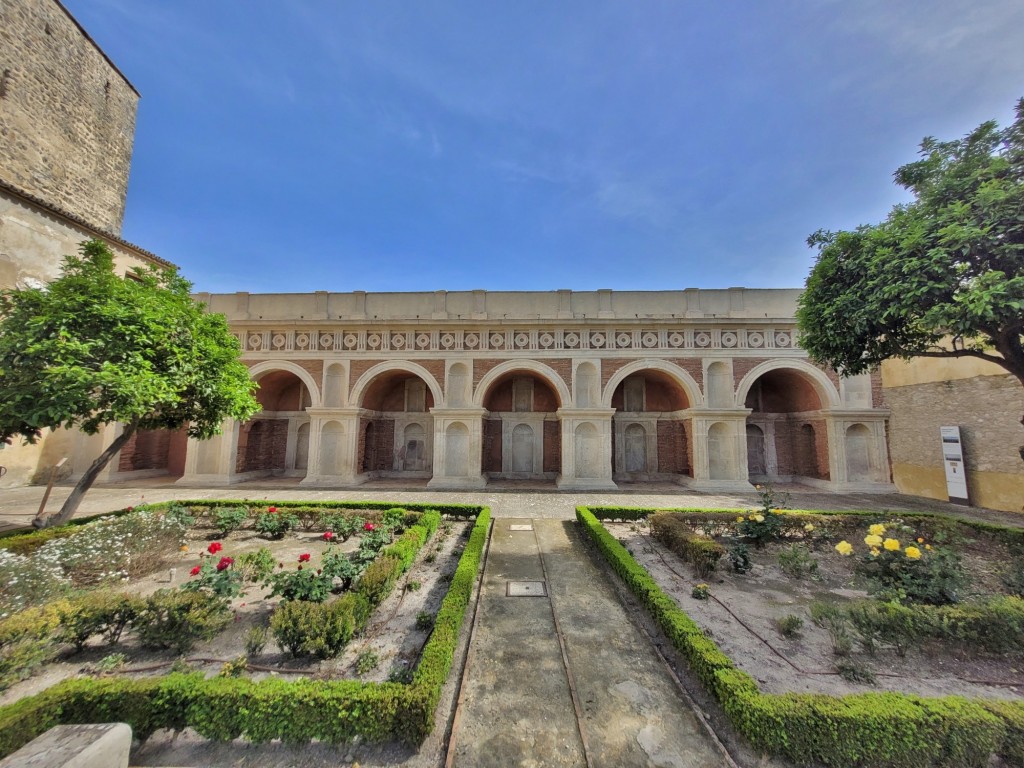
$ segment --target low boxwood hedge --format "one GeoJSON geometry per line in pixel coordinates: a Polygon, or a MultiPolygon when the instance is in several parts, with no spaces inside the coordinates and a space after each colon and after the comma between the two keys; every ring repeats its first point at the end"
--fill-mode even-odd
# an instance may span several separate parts
{"type": "Polygon", "coordinates": [[[1024,754],[1024,702],[972,700],[961,697],[930,698],[896,693],[872,693],[837,696],[821,694],[763,694],[752,677],[739,669],[660,588],[653,579],[603,526],[599,519],[635,519],[622,514],[621,508],[592,509],[577,507],[577,519],[612,567],[649,611],[736,728],[755,748],[785,757],[800,765],[854,766],[894,768],[937,766],[986,766],[993,752],[1015,765],[1021,765],[1024,754]]]}
{"type": "MultiPolygon", "coordinates": [[[[141,680],[125,677],[68,680],[0,709],[0,757],[8,755],[56,724],[127,722],[137,737],[145,738],[159,728],[191,728],[210,739],[245,738],[256,743],[277,739],[292,743],[304,743],[314,739],[339,744],[358,737],[370,741],[400,740],[417,743],[432,730],[435,709],[452,663],[464,616],[473,588],[490,525],[489,508],[451,505],[404,504],[405,508],[430,509],[477,518],[410,684],[311,680],[289,681],[271,678],[259,681],[176,673],[141,680]]],[[[395,503],[369,503],[375,508],[393,508],[395,503]]],[[[402,553],[395,552],[391,559],[401,568],[402,553]]],[[[356,505],[346,501],[335,506],[352,508],[356,505]]],[[[223,501],[202,503],[224,505],[223,501]]]]}

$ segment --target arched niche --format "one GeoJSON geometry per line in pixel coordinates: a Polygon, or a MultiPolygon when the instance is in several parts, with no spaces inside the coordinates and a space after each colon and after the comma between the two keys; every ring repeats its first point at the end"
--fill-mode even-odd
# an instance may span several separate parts
{"type": "Polygon", "coordinates": [[[582,362],[577,366],[574,379],[575,395],[575,406],[581,408],[593,408],[600,406],[599,395],[600,386],[598,370],[595,364],[591,362],[582,362]]]}
{"type": "Polygon", "coordinates": [[[445,441],[444,474],[450,477],[463,477],[469,475],[470,459],[469,455],[470,439],[470,430],[466,425],[460,422],[453,422],[446,427],[444,439],[445,441]]]}
{"type": "Polygon", "coordinates": [[[576,477],[584,479],[599,478],[601,474],[599,463],[601,454],[600,435],[596,425],[586,422],[576,426],[574,437],[575,449],[574,453],[576,477]]]}
{"type": "Polygon", "coordinates": [[[446,391],[447,399],[449,407],[467,407],[470,402],[471,376],[469,366],[462,362],[452,364],[447,370],[447,384],[446,391]]]}
{"type": "Polygon", "coordinates": [[[327,366],[324,375],[324,406],[328,408],[339,408],[345,406],[345,383],[347,379],[347,372],[344,365],[340,363],[332,363],[327,366]]]}
{"type": "Polygon", "coordinates": [[[707,366],[707,403],[710,408],[724,409],[735,407],[735,402],[733,387],[733,376],[731,366],[723,361],[716,361],[707,366]]]}
{"type": "Polygon", "coordinates": [[[338,475],[343,474],[344,469],[341,465],[343,452],[344,424],[333,420],[325,423],[321,429],[319,458],[320,462],[320,475],[338,475]]]}
{"type": "Polygon", "coordinates": [[[308,469],[310,434],[310,426],[309,422],[304,422],[298,426],[296,433],[296,440],[294,466],[295,469],[305,471],[308,469]]]}
{"type": "Polygon", "coordinates": [[[870,429],[865,424],[853,424],[846,429],[845,437],[847,480],[851,482],[872,482],[876,480],[876,464],[873,454],[873,436],[870,429]]]}
{"type": "Polygon", "coordinates": [[[723,422],[715,422],[708,429],[707,448],[709,476],[710,480],[728,480],[733,478],[733,442],[729,425],[723,422]]]}

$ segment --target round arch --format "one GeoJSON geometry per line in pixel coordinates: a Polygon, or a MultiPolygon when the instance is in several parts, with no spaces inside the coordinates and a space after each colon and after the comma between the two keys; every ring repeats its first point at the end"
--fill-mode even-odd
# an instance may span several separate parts
{"type": "Polygon", "coordinates": [[[615,390],[627,377],[645,370],[656,370],[665,374],[681,387],[686,395],[691,408],[704,406],[704,399],[699,386],[690,374],[682,368],[670,362],[654,359],[645,359],[633,362],[618,370],[610,379],[602,395],[602,407],[610,408],[615,390]]]}
{"type": "Polygon", "coordinates": [[[483,376],[473,395],[473,403],[475,408],[483,408],[484,399],[490,387],[506,374],[519,371],[526,371],[532,373],[541,378],[556,391],[559,399],[559,407],[565,407],[572,402],[571,394],[565,381],[552,369],[548,366],[533,360],[510,360],[498,365],[483,376]]]}
{"type": "Polygon", "coordinates": [[[736,402],[740,404],[744,403],[749,392],[755,381],[764,374],[776,370],[790,370],[803,375],[807,378],[817,394],[822,404],[822,409],[837,407],[840,402],[838,392],[834,384],[821,370],[802,360],[780,360],[766,361],[756,366],[744,376],[737,388],[736,397],[736,402]]]}
{"type": "Polygon", "coordinates": [[[441,388],[432,374],[423,367],[415,363],[407,361],[387,361],[375,365],[362,374],[355,384],[350,395],[350,402],[358,407],[361,403],[368,387],[377,376],[386,373],[399,371],[412,374],[423,380],[432,393],[435,407],[443,407],[444,400],[441,388]]]}
{"type": "Polygon", "coordinates": [[[264,374],[280,371],[292,373],[302,381],[310,395],[311,407],[319,407],[321,403],[321,397],[319,388],[308,371],[292,362],[276,360],[272,361],[262,361],[249,368],[249,375],[254,381],[258,381],[264,374]]]}

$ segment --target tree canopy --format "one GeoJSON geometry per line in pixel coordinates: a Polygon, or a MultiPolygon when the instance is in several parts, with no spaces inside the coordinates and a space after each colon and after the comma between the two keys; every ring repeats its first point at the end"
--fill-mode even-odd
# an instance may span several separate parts
{"type": "Polygon", "coordinates": [[[137,430],[186,428],[190,436],[207,439],[217,433],[224,418],[246,419],[259,409],[247,369],[239,360],[240,347],[222,315],[208,313],[190,296],[191,284],[172,269],[147,268],[120,278],[115,272],[113,254],[104,242],[92,239],[80,245],[80,256],[66,256],[60,277],[44,287],[0,291],[0,441],[18,436],[35,443],[44,428],[77,428],[91,435],[113,421],[123,424],[123,432],[86,471],[58,515],[35,523],[41,525],[68,520],[100,471],[137,430]]]}
{"type": "Polygon", "coordinates": [[[849,231],[814,233],[807,242],[819,249],[817,261],[807,281],[797,313],[802,345],[816,362],[830,365],[848,376],[863,372],[890,358],[973,356],[1000,365],[1024,384],[1024,104],[1024,98],[1016,106],[1016,121],[1002,130],[991,120],[959,140],[941,142],[927,137],[920,146],[921,159],[898,168],[894,180],[913,194],[912,202],[894,207],[883,222],[849,231]]]}

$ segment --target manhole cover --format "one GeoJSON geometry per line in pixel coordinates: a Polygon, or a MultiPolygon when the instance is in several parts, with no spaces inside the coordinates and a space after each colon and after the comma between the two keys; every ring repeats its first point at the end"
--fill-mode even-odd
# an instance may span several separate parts
{"type": "Polygon", "coordinates": [[[510,524],[510,531],[532,531],[533,529],[532,524],[510,524]]]}
{"type": "Polygon", "coordinates": [[[509,596],[546,596],[546,589],[544,581],[508,581],[506,595],[509,596]]]}

